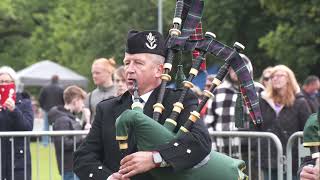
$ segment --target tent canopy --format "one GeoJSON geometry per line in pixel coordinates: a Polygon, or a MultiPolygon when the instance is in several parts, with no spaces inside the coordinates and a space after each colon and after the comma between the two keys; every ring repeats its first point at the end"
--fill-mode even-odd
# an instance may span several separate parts
{"type": "Polygon", "coordinates": [[[18,71],[17,75],[20,82],[25,86],[44,86],[49,84],[53,75],[58,75],[59,77],[59,81],[62,86],[75,85],[82,86],[80,87],[86,88],[88,84],[88,80],[84,77],[69,69],[60,65],[49,60],[44,60],[39,62],[38,62],[26,68],[19,71],[18,71]]]}

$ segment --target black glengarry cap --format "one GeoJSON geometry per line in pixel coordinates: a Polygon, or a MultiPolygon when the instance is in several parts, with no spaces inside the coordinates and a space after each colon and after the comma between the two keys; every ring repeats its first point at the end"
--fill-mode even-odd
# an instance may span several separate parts
{"type": "Polygon", "coordinates": [[[126,52],[130,54],[144,53],[148,53],[160,55],[164,57],[165,57],[165,41],[163,37],[159,32],[155,31],[141,31],[141,32],[134,30],[132,30],[128,32],[126,47],[126,52]]]}

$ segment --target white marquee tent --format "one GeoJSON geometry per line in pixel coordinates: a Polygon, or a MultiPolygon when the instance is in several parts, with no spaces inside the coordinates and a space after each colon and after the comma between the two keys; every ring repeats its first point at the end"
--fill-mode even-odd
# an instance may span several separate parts
{"type": "Polygon", "coordinates": [[[71,70],[49,60],[45,60],[38,62],[17,72],[18,79],[19,79],[21,83],[25,86],[44,86],[49,84],[53,75],[58,75],[60,84],[65,87],[65,86],[72,85],[77,85],[81,87],[86,88],[88,84],[88,81],[86,77],[82,76],[71,70]]]}

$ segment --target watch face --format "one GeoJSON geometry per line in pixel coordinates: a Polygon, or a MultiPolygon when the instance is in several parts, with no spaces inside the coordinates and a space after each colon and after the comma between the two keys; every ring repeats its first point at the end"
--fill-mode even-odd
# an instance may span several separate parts
{"type": "Polygon", "coordinates": [[[154,163],[158,164],[162,162],[162,158],[160,154],[161,153],[155,152],[153,154],[153,159],[154,163]]]}

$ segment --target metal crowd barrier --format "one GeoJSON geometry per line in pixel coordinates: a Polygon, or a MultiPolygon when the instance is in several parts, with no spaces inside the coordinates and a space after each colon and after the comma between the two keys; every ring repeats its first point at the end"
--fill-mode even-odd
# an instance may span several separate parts
{"type": "MultiPolygon", "coordinates": [[[[247,162],[249,179],[251,179],[252,170],[252,166],[251,151],[253,147],[255,148],[257,147],[258,161],[258,176],[259,180],[262,178],[261,171],[261,146],[261,139],[265,137],[268,141],[268,151],[269,159],[275,157],[271,157],[270,146],[271,142],[274,143],[277,149],[277,172],[278,180],[283,180],[283,171],[284,159],[282,146],[280,141],[277,136],[271,133],[267,132],[256,132],[226,131],[219,132],[211,132],[210,135],[214,138],[218,137],[229,138],[229,139],[238,137],[242,139],[247,137],[248,143],[248,160],[247,162]],[[257,146],[253,145],[253,139],[257,141],[257,146]]],[[[61,136],[62,143],[61,150],[62,159],[61,163],[62,175],[63,173],[63,163],[64,153],[63,136],[74,136],[74,151],[76,148],[76,136],[81,135],[86,135],[89,131],[20,131],[18,132],[0,132],[0,155],[1,153],[1,142],[2,138],[7,137],[11,138],[16,137],[24,137],[24,151],[26,150],[26,146],[27,138],[36,137],[36,141],[37,145],[36,150],[36,154],[32,154],[32,156],[37,155],[36,166],[36,173],[35,178],[39,180],[39,155],[40,137],[45,136],[49,136],[49,180],[52,180],[52,170],[51,166],[52,160],[52,136],[61,136]]],[[[26,180],[26,152],[25,154],[24,163],[24,167],[25,171],[24,174],[26,180]]],[[[269,161],[269,177],[271,177],[271,164],[270,159],[269,161]]],[[[12,163],[14,162],[14,153],[11,153],[12,163]]],[[[242,153],[241,150],[241,146],[239,146],[240,158],[242,153]]],[[[0,167],[0,179],[2,179],[1,175],[2,175],[0,167]]],[[[14,149],[13,142],[10,148],[14,149]]],[[[14,172],[12,167],[12,173],[14,178],[14,172]]],[[[229,156],[231,152],[230,150],[229,156]]],[[[61,178],[63,179],[63,175],[61,178]]],[[[0,160],[1,162],[1,155],[0,160]]]]}
{"type": "MultiPolygon", "coordinates": [[[[261,171],[261,138],[267,138],[268,142],[268,168],[269,180],[271,180],[271,158],[275,158],[271,156],[271,150],[270,145],[271,147],[271,141],[275,144],[277,151],[277,174],[278,180],[283,180],[283,167],[285,160],[284,162],[283,150],[282,145],[279,139],[275,134],[267,132],[242,131],[222,131],[218,132],[216,131],[214,132],[210,132],[211,137],[214,138],[220,137],[229,138],[229,147],[230,147],[231,147],[230,140],[232,138],[238,138],[236,137],[244,138],[248,138],[248,159],[247,163],[248,169],[248,175],[250,180],[254,180],[256,179],[252,179],[252,160],[251,158],[252,152],[251,152],[253,147],[252,142],[254,137],[257,141],[256,140],[257,145],[258,165],[258,177],[254,177],[260,179],[258,180],[263,180],[262,174],[261,171]]],[[[241,158],[241,146],[239,146],[240,160],[241,158]]],[[[229,149],[229,154],[227,155],[231,156],[231,152],[230,148],[229,149]]]]}
{"type": "MultiPolygon", "coordinates": [[[[61,164],[61,170],[62,170],[61,174],[63,174],[64,151],[64,149],[63,136],[73,136],[74,140],[74,145],[73,143],[74,151],[76,150],[76,136],[82,135],[86,135],[89,131],[12,131],[10,132],[0,132],[0,161],[1,163],[1,158],[2,150],[1,143],[3,138],[10,138],[11,144],[11,165],[12,163],[11,172],[12,180],[14,180],[14,158],[15,160],[14,153],[14,138],[17,137],[23,137],[24,139],[24,150],[22,151],[26,152],[27,147],[27,138],[34,137],[36,137],[37,146],[36,151],[37,160],[36,161],[36,179],[39,180],[39,160],[40,162],[39,157],[40,152],[39,151],[40,137],[45,136],[49,136],[49,179],[52,180],[52,170],[51,166],[52,162],[52,136],[61,136],[62,140],[61,153],[62,157],[60,158],[62,159],[61,164]]],[[[26,180],[27,176],[27,156],[25,152],[24,154],[24,180],[26,180]]],[[[2,179],[2,167],[0,167],[0,179],[2,179]]],[[[63,180],[63,176],[61,176],[61,179],[63,180]]]]}
{"type": "MultiPolygon", "coordinates": [[[[298,148],[298,165],[302,164],[301,163],[301,157],[308,155],[308,151],[307,153],[303,151],[307,151],[309,150],[305,149],[301,146],[302,142],[303,135],[303,131],[299,131],[301,132],[296,132],[289,137],[286,147],[287,165],[287,180],[292,180],[292,174],[297,172],[292,172],[292,151],[294,143],[297,139],[298,141],[298,147],[295,148],[298,148]]],[[[310,152],[309,153],[310,155],[310,152]]]]}

